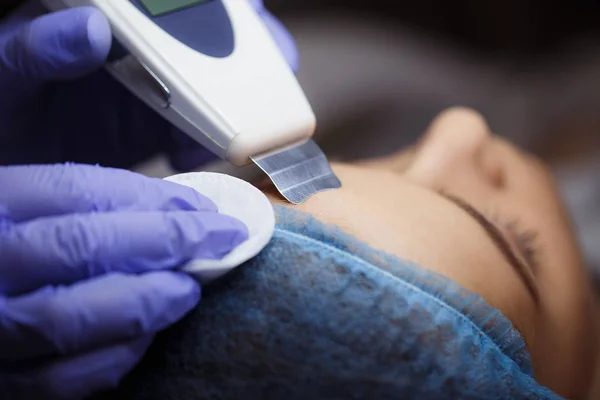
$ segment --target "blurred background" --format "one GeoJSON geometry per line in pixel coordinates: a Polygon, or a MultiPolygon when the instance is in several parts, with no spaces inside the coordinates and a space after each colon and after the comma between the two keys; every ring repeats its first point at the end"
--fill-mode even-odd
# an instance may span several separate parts
{"type": "MultiPolygon", "coordinates": [[[[343,130],[346,138],[351,127],[365,123],[378,135],[392,129],[394,138],[420,133],[439,110],[454,105],[474,106],[485,115],[496,132],[507,135],[520,144],[551,157],[565,158],[565,144],[560,140],[565,130],[585,136],[588,130],[595,131],[600,71],[597,67],[600,60],[600,2],[582,0],[554,2],[551,6],[536,0],[513,0],[485,3],[463,0],[449,4],[438,0],[415,2],[374,0],[363,2],[351,0],[266,0],[267,6],[286,23],[298,41],[301,57],[300,79],[318,114],[320,126],[319,133],[329,137],[332,129],[343,130]],[[373,123],[386,121],[395,116],[392,126],[376,128],[373,123]],[[352,120],[340,122],[343,113],[352,120]],[[540,134],[546,139],[542,144],[540,134]]],[[[377,153],[381,145],[374,142],[367,151],[377,153]]],[[[345,148],[341,156],[354,157],[359,155],[345,148]]],[[[580,145],[567,150],[578,153],[580,145]]]]}
{"type": "Polygon", "coordinates": [[[413,142],[425,129],[434,116],[445,108],[456,105],[474,107],[486,117],[494,131],[544,158],[556,170],[570,210],[574,218],[589,266],[600,275],[600,117],[600,2],[589,0],[554,1],[526,0],[485,1],[463,0],[448,2],[440,0],[403,1],[393,0],[265,0],[267,7],[280,17],[296,38],[301,56],[300,80],[317,114],[317,139],[331,158],[349,160],[386,154],[413,142]]]}

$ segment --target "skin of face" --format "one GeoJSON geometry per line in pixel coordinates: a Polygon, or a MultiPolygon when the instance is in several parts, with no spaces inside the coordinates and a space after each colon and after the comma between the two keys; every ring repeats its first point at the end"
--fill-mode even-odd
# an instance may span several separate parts
{"type": "MultiPolygon", "coordinates": [[[[342,189],[317,194],[296,208],[311,214],[323,222],[336,225],[348,233],[376,248],[417,263],[423,267],[442,274],[483,298],[510,319],[523,336],[532,356],[536,381],[566,398],[586,398],[597,366],[598,310],[591,283],[583,267],[580,253],[566,213],[555,189],[551,175],[541,162],[493,135],[481,116],[469,109],[450,109],[436,118],[420,142],[411,149],[385,158],[351,164],[331,164],[343,185],[342,189]],[[529,275],[539,295],[537,302],[515,268],[482,227],[471,215],[448,199],[447,194],[461,199],[486,217],[502,234],[529,275]],[[537,237],[523,245],[520,236],[537,237]]],[[[272,202],[288,206],[271,187],[266,192],[272,202]]]]}

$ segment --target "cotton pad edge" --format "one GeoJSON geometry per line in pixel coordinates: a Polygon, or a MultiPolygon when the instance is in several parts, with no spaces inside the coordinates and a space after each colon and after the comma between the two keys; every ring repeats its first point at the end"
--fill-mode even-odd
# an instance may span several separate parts
{"type": "Polygon", "coordinates": [[[164,180],[192,188],[215,203],[221,213],[236,218],[244,223],[248,227],[249,238],[221,260],[209,260],[201,259],[193,260],[183,266],[182,270],[188,273],[202,283],[208,283],[224,275],[259,254],[269,243],[273,235],[275,227],[275,215],[273,207],[264,193],[245,181],[225,174],[205,172],[192,172],[169,177],[164,180]]]}

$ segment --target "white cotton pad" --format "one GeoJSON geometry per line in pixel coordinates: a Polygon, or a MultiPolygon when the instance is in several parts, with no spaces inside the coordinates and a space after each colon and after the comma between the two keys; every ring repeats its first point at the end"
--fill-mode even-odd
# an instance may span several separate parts
{"type": "Polygon", "coordinates": [[[197,172],[177,175],[165,178],[169,181],[193,188],[216,204],[220,213],[234,217],[241,221],[247,226],[250,237],[221,260],[192,260],[182,269],[203,283],[213,281],[257,255],[269,242],[272,238],[275,226],[275,216],[273,207],[266,196],[259,190],[250,184],[240,179],[224,174],[204,172],[197,172]]]}

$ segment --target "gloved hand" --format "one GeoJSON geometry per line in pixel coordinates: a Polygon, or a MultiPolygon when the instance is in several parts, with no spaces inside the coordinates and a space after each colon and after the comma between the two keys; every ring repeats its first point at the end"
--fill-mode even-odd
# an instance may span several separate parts
{"type": "Polygon", "coordinates": [[[0,167],[0,317],[0,399],[80,399],[95,391],[111,388],[139,361],[156,333],[177,321],[196,305],[200,296],[200,287],[193,279],[174,270],[189,260],[197,258],[219,259],[248,238],[247,229],[241,222],[218,213],[214,204],[193,190],[170,182],[148,178],[126,171],[79,165],[51,165],[46,166],[0,167]]]}
{"type": "MultiPolygon", "coordinates": [[[[98,70],[104,63],[111,46],[112,37],[107,20],[98,10],[89,7],[72,9],[38,17],[44,10],[38,1],[29,1],[20,9],[0,24],[0,165],[53,163],[70,161],[124,168],[128,168],[157,154],[166,151],[174,167],[179,170],[192,169],[215,157],[189,137],[175,129],[161,117],[131,94],[103,70],[98,70]]],[[[293,39],[280,23],[265,10],[262,0],[251,0],[252,4],[264,21],[293,68],[297,66],[297,55],[293,39]]]]}

